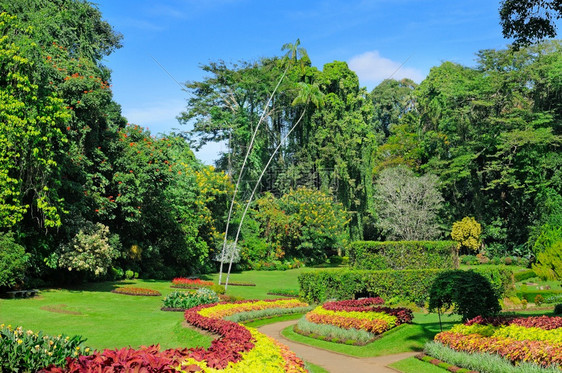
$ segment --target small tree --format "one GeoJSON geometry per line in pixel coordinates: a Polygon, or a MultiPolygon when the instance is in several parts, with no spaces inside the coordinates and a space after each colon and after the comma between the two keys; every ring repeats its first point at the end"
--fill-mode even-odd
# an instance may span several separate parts
{"type": "Polygon", "coordinates": [[[0,286],[12,287],[24,278],[25,269],[27,268],[28,258],[24,248],[15,242],[11,233],[0,233],[0,286]]]}
{"type": "Polygon", "coordinates": [[[437,310],[440,318],[441,311],[454,307],[452,312],[461,315],[464,321],[479,316],[491,316],[497,314],[501,309],[498,300],[488,279],[481,275],[473,271],[452,270],[443,272],[438,275],[430,287],[429,311],[437,310]]]}
{"type": "Polygon", "coordinates": [[[466,217],[459,221],[455,222],[453,225],[451,235],[452,239],[458,242],[458,250],[465,248],[472,251],[476,251],[480,248],[481,244],[480,236],[482,232],[482,228],[480,224],[472,217],[466,217]]]}
{"type": "Polygon", "coordinates": [[[537,253],[537,263],[533,265],[533,269],[538,276],[552,280],[562,279],[562,241],[559,241],[549,246],[542,252],[537,253]]]}
{"type": "Polygon", "coordinates": [[[380,220],[379,227],[388,234],[390,238],[401,240],[430,240],[436,238],[439,234],[437,219],[437,213],[441,208],[443,199],[437,188],[438,180],[435,175],[427,174],[417,178],[408,167],[399,166],[386,169],[381,172],[376,185],[376,205],[380,220]]]}
{"type": "Polygon", "coordinates": [[[112,263],[119,255],[119,252],[110,245],[109,240],[109,228],[101,223],[93,224],[89,222],[78,232],[69,243],[60,247],[58,262],[58,266],[72,271],[79,271],[91,273],[96,277],[105,274],[112,263]]]}

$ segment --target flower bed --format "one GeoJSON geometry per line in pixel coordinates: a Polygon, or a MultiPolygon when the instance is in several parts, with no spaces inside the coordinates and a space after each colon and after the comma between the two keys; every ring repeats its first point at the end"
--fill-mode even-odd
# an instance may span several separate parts
{"type": "Polygon", "coordinates": [[[211,281],[206,281],[195,278],[196,279],[188,278],[183,278],[179,277],[181,278],[174,278],[172,281],[172,287],[179,288],[192,288],[209,287],[214,285],[215,284],[211,281]]]}
{"type": "Polygon", "coordinates": [[[440,333],[435,336],[436,341],[454,350],[471,353],[478,352],[484,352],[498,355],[509,360],[513,363],[530,362],[544,367],[557,364],[562,365],[562,317],[555,317],[539,316],[541,317],[517,318],[491,318],[487,319],[479,317],[468,321],[467,323],[454,326],[450,331],[440,333]]]}
{"type": "Polygon", "coordinates": [[[130,287],[120,287],[122,288],[117,288],[111,291],[113,293],[128,295],[139,296],[161,296],[161,293],[155,290],[151,289],[144,288],[130,287]]]}
{"type": "Polygon", "coordinates": [[[295,330],[303,334],[312,335],[316,334],[324,339],[334,337],[338,342],[353,343],[354,339],[351,334],[345,332],[339,333],[337,328],[342,329],[368,332],[368,338],[361,333],[356,332],[357,336],[361,335],[361,344],[366,343],[390,329],[404,323],[408,323],[412,321],[413,315],[411,310],[404,308],[393,308],[378,306],[385,302],[380,298],[367,298],[359,300],[349,300],[333,302],[328,302],[323,305],[316,308],[305,315],[307,323],[303,322],[299,324],[295,330]],[[342,340],[338,335],[346,335],[346,341],[342,340]],[[336,328],[332,328],[320,327],[320,325],[329,325],[336,328]],[[306,334],[304,329],[306,324],[306,334]],[[318,325],[317,329],[313,325],[318,325]]]}
{"type": "Polygon", "coordinates": [[[219,301],[219,298],[215,292],[207,288],[201,288],[197,290],[189,292],[180,292],[178,291],[170,293],[163,301],[163,306],[160,310],[167,311],[184,311],[190,308],[203,304],[215,303],[219,301]]]}
{"type": "Polygon", "coordinates": [[[137,350],[127,348],[119,350],[108,350],[77,358],[69,358],[66,367],[62,368],[51,367],[44,372],[77,372],[90,371],[109,372],[116,368],[143,371],[174,372],[177,368],[183,372],[194,372],[203,370],[207,372],[235,372],[256,371],[279,372],[305,372],[304,363],[285,347],[253,329],[221,318],[241,312],[269,309],[285,309],[308,306],[295,300],[270,300],[268,301],[242,301],[231,303],[217,303],[197,306],[186,311],[184,315],[186,321],[192,325],[221,336],[213,341],[208,349],[200,348],[159,350],[158,346],[144,347],[137,350]]]}

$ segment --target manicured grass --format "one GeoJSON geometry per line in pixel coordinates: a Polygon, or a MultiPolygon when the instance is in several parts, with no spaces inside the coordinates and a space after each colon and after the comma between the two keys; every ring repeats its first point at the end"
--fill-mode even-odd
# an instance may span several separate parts
{"type": "MultiPolygon", "coordinates": [[[[380,356],[405,352],[418,351],[422,351],[425,344],[428,340],[431,340],[440,330],[437,314],[414,313],[414,319],[412,324],[403,324],[383,334],[381,338],[371,343],[364,346],[352,346],[324,341],[309,337],[303,336],[294,332],[292,326],[284,329],[282,333],[285,337],[294,341],[311,345],[321,348],[353,356],[362,357],[380,356]]],[[[455,315],[453,316],[442,316],[443,326],[443,330],[447,330],[460,321],[460,317],[455,315]]]]}
{"type": "Polygon", "coordinates": [[[429,363],[421,361],[414,357],[411,357],[391,364],[388,366],[390,367],[404,373],[444,373],[448,371],[429,363]]]}
{"type": "Polygon", "coordinates": [[[317,365],[307,362],[305,362],[305,367],[309,372],[310,373],[329,373],[329,371],[317,365]]]}
{"type": "MultiPolygon", "coordinates": [[[[292,269],[284,271],[246,271],[235,273],[231,273],[229,281],[251,282],[256,284],[256,286],[247,287],[239,286],[229,286],[227,289],[227,295],[240,296],[249,299],[264,299],[287,298],[280,296],[268,295],[268,291],[281,287],[298,289],[298,275],[301,273],[316,270],[313,268],[301,268],[297,269],[292,269]]],[[[203,280],[211,280],[218,284],[218,273],[201,276],[203,280]]],[[[226,273],[223,273],[222,281],[226,281],[226,273]]],[[[322,270],[330,270],[339,268],[322,268],[322,270]]]]}
{"type": "Polygon", "coordinates": [[[256,328],[273,323],[274,323],[291,320],[296,320],[300,319],[303,315],[304,314],[290,314],[286,315],[270,318],[255,320],[247,322],[243,322],[242,324],[250,327],[256,328]]]}
{"type": "Polygon", "coordinates": [[[80,334],[87,339],[86,345],[96,349],[125,347],[130,346],[136,348],[142,345],[160,344],[162,348],[209,346],[212,338],[182,326],[183,316],[182,312],[164,312],[160,310],[163,297],[173,290],[169,288],[170,282],[134,280],[130,281],[97,283],[69,289],[42,290],[38,297],[27,299],[0,299],[0,322],[36,331],[42,331],[51,335],[65,334],[70,335],[80,334]],[[162,292],[162,297],[131,296],[111,293],[112,289],[120,286],[133,286],[153,289],[162,292]]]}

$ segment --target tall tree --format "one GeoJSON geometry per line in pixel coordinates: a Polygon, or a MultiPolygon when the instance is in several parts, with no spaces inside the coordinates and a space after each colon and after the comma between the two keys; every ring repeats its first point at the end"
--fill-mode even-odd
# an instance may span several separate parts
{"type": "Polygon", "coordinates": [[[548,38],[553,38],[557,35],[556,21],[562,17],[562,0],[503,0],[500,4],[500,22],[502,27],[504,38],[515,37],[514,46],[517,48],[548,38]]]}

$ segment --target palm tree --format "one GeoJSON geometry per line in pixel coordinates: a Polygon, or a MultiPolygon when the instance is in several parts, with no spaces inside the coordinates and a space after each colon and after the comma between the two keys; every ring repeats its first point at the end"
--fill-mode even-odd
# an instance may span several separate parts
{"type": "MultiPolygon", "coordinates": [[[[286,61],[286,66],[267,102],[264,110],[253,133],[242,164],[237,180],[229,209],[220,259],[219,284],[222,284],[222,269],[225,258],[226,247],[230,221],[232,216],[233,208],[235,200],[246,164],[254,143],[259,127],[266,117],[268,113],[267,109],[277,90],[285,77],[290,66],[298,61],[298,56],[306,55],[306,52],[303,48],[299,47],[300,42],[298,38],[294,44],[288,43],[283,45],[282,50],[288,50],[284,57],[286,61]]],[[[230,265],[229,267],[229,273],[230,271],[230,265]]]]}
{"type": "MultiPolygon", "coordinates": [[[[309,84],[302,82],[298,82],[299,89],[299,93],[292,103],[294,105],[304,104],[303,110],[299,118],[279,143],[270,157],[263,169],[258,179],[246,204],[237,230],[234,242],[234,247],[236,247],[239,237],[244,219],[254,196],[257,189],[270,163],[271,163],[281,146],[301,121],[305,114],[309,103],[313,104],[317,107],[323,105],[323,94],[320,90],[317,84],[309,84]]],[[[225,284],[225,290],[227,289],[233,261],[235,255],[231,255],[225,284]]],[[[222,262],[221,260],[221,270],[222,268],[222,262]]]]}

